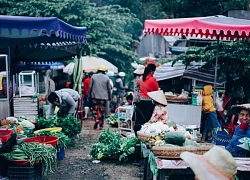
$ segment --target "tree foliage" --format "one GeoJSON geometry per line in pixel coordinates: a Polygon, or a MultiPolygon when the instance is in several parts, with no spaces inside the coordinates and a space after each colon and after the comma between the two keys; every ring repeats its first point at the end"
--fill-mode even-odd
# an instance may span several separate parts
{"type": "Polygon", "coordinates": [[[128,67],[130,63],[137,59],[136,53],[132,52],[134,41],[130,32],[131,26],[136,25],[142,27],[142,25],[135,15],[131,13],[128,8],[123,8],[118,5],[113,5],[101,7],[96,7],[96,5],[87,1],[89,0],[75,1],[71,0],[63,1],[50,1],[42,0],[38,1],[34,0],[21,0],[17,1],[13,0],[9,0],[0,2],[1,7],[0,14],[8,15],[29,16],[36,16],[45,17],[54,16],[59,18],[74,26],[84,26],[88,28],[87,39],[88,43],[84,47],[84,55],[89,55],[101,57],[109,61],[122,70],[128,72],[128,67]]]}
{"type": "MultiPolygon", "coordinates": [[[[233,75],[235,74],[241,77],[249,75],[250,71],[249,72],[250,54],[250,41],[245,40],[243,41],[221,42],[219,44],[219,50],[218,63],[220,67],[218,71],[218,76],[220,77],[224,77],[227,75],[233,75]]],[[[199,48],[191,47],[189,48],[195,48],[195,54],[189,54],[188,49],[186,53],[180,55],[175,58],[174,63],[180,60],[188,67],[189,63],[193,61],[198,62],[200,61],[207,62],[202,68],[203,69],[214,68],[216,59],[217,45],[217,43],[212,43],[211,45],[207,47],[203,47],[199,48]]]]}

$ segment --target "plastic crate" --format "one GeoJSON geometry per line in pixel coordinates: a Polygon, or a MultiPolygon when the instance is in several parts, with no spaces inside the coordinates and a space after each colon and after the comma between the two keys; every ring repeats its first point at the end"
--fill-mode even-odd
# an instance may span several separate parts
{"type": "Polygon", "coordinates": [[[0,138],[3,143],[7,142],[11,137],[11,136],[13,132],[12,130],[6,130],[0,129],[0,138]]]}
{"type": "Polygon", "coordinates": [[[8,179],[11,180],[40,180],[42,176],[42,164],[40,164],[33,167],[9,167],[8,170],[8,179]]]}

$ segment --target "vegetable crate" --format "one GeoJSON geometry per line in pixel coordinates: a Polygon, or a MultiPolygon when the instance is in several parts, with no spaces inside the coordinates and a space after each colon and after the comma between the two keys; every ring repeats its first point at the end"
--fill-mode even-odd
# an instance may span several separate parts
{"type": "Polygon", "coordinates": [[[9,167],[8,170],[8,179],[11,180],[40,180],[42,177],[42,165],[41,163],[33,167],[19,167],[17,166],[13,167],[9,167]]]}

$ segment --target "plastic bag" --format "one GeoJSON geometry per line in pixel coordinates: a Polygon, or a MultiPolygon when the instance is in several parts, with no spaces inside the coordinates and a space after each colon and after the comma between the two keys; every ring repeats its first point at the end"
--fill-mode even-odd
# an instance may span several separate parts
{"type": "Polygon", "coordinates": [[[219,96],[218,92],[217,90],[216,95],[215,104],[217,112],[218,111],[223,111],[223,101],[219,96]]]}

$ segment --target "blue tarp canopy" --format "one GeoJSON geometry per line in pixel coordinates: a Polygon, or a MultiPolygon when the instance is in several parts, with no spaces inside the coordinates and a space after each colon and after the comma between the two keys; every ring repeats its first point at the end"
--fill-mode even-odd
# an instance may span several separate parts
{"type": "Polygon", "coordinates": [[[77,47],[82,44],[86,42],[87,27],[77,27],[70,25],[59,19],[55,17],[35,17],[13,16],[8,16],[0,15],[0,53],[11,54],[11,58],[22,60],[33,61],[40,61],[60,59],[60,58],[69,57],[78,53],[77,47]]]}

